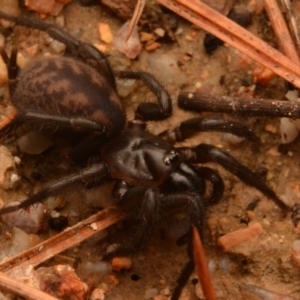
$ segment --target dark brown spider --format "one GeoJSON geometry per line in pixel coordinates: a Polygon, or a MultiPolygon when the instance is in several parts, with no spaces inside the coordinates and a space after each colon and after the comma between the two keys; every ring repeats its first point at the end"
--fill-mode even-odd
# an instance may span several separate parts
{"type": "Polygon", "coordinates": [[[78,135],[81,139],[69,155],[77,161],[86,161],[88,157],[97,156],[99,162],[86,165],[80,172],[71,174],[49,184],[40,191],[26,199],[17,206],[2,208],[0,215],[19,209],[25,208],[52,195],[56,195],[71,187],[80,184],[88,188],[99,185],[107,178],[115,181],[114,195],[121,209],[127,213],[128,218],[139,224],[128,244],[118,246],[114,251],[104,255],[104,259],[110,259],[116,256],[130,255],[145,248],[149,242],[149,238],[157,227],[161,226],[162,222],[183,210],[188,211],[191,226],[187,233],[189,262],[185,266],[179,278],[171,299],[178,299],[182,290],[194,268],[191,231],[193,225],[202,236],[206,208],[222,199],[224,188],[223,180],[216,171],[202,165],[209,162],[219,164],[246,184],[254,187],[271,199],[284,210],[288,208],[278,197],[273,190],[264,183],[249,169],[237,161],[234,157],[212,145],[200,144],[193,148],[182,147],[177,149],[174,144],[202,131],[214,131],[227,132],[256,141],[256,136],[242,124],[218,118],[196,118],[185,121],[174,129],[163,132],[157,136],[148,133],[144,130],[146,121],[167,119],[173,113],[169,94],[152,76],[145,72],[123,71],[114,74],[104,54],[89,44],[78,41],[54,25],[21,17],[16,17],[0,12],[0,17],[18,24],[42,30],[66,45],[66,57],[50,57],[37,60],[20,72],[16,62],[17,50],[13,51],[9,59],[3,50],[2,56],[8,66],[10,93],[14,104],[19,114],[7,125],[0,130],[1,139],[15,128],[25,123],[56,129],[69,129],[73,135],[78,135]],[[122,78],[140,79],[157,97],[157,103],[141,103],[135,113],[135,119],[125,128],[125,112],[116,90],[115,75],[122,78]],[[206,195],[206,182],[210,182],[212,187],[210,194],[206,195]]]}

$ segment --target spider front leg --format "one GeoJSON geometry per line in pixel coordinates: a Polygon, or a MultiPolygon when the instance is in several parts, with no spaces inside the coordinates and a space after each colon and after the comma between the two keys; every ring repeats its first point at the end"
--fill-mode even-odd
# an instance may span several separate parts
{"type": "Polygon", "coordinates": [[[172,112],[172,106],[171,97],[167,90],[156,80],[154,76],[146,72],[128,71],[115,71],[116,76],[120,78],[127,79],[135,79],[140,80],[153,92],[157,99],[159,103],[141,103],[138,107],[135,113],[135,120],[139,120],[144,121],[152,120],[154,121],[163,120],[171,116],[172,112]]]}
{"type": "Polygon", "coordinates": [[[4,49],[0,49],[0,54],[7,68],[9,83],[9,91],[11,96],[12,96],[17,84],[17,79],[20,69],[17,63],[17,56],[18,52],[16,48],[13,48],[13,49],[10,56],[10,58],[7,54],[4,49]]]}
{"type": "Polygon", "coordinates": [[[237,136],[251,140],[257,142],[259,141],[258,137],[249,129],[244,125],[237,122],[220,118],[215,118],[211,117],[207,118],[202,118],[194,118],[183,122],[175,129],[163,131],[159,136],[165,140],[173,144],[184,140],[200,132],[209,131],[225,132],[233,134],[237,136]]]}
{"type": "Polygon", "coordinates": [[[221,150],[213,145],[207,144],[201,144],[194,148],[178,148],[187,161],[193,163],[207,163],[212,162],[220,165],[228,171],[235,175],[242,181],[246,184],[253,187],[257,189],[270,199],[271,199],[280,207],[285,211],[289,210],[289,206],[282,201],[276,194],[273,190],[260,180],[255,173],[245,166],[240,163],[233,157],[226,152],[221,150]]]}
{"type": "Polygon", "coordinates": [[[50,196],[57,195],[62,192],[79,184],[86,185],[94,185],[94,182],[98,182],[109,174],[107,166],[103,163],[98,164],[94,164],[78,172],[71,174],[51,183],[42,189],[42,190],[16,205],[12,206],[7,206],[0,210],[0,215],[12,212],[17,210],[26,208],[32,205],[45,199],[50,196]]]}

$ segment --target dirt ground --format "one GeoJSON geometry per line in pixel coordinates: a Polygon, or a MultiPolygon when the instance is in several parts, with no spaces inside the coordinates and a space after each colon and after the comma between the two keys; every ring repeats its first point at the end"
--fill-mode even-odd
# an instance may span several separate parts
{"type": "MultiPolygon", "coordinates": [[[[205,230],[205,248],[218,299],[278,299],[276,298],[257,297],[245,291],[243,284],[249,284],[300,299],[299,278],[299,267],[290,260],[294,241],[299,240],[299,233],[294,228],[290,214],[284,216],[278,207],[256,190],[247,186],[219,166],[210,165],[219,171],[224,180],[226,190],[222,201],[210,208],[207,214],[207,226],[205,230]],[[217,244],[218,238],[226,233],[249,226],[256,222],[260,222],[264,230],[262,234],[233,249],[227,253],[222,252],[217,244]],[[247,211],[248,204],[258,199],[258,204],[251,212],[247,211]]],[[[173,128],[182,121],[199,114],[191,112],[186,112],[176,107],[176,98],[178,91],[183,89],[188,91],[203,90],[222,95],[251,95],[253,86],[255,96],[270,99],[283,99],[286,92],[284,81],[276,76],[265,86],[252,83],[253,71],[258,66],[226,45],[221,47],[213,54],[209,56],[205,53],[203,46],[204,31],[178,18],[177,43],[162,43],[160,48],[150,53],[143,49],[138,59],[130,60],[111,46],[108,47],[109,59],[114,69],[123,68],[148,71],[155,75],[170,92],[174,100],[174,114],[169,120],[149,123],[148,130],[156,134],[167,128],[173,128]],[[165,71],[159,64],[170,57],[177,66],[165,71]]],[[[87,261],[97,265],[109,245],[118,242],[118,238],[124,234],[122,225],[108,230],[106,237],[99,242],[92,240],[83,243],[42,265],[50,265],[71,261],[79,277],[84,281],[94,281],[95,286],[103,288],[106,292],[105,300],[147,299],[145,293],[152,289],[156,300],[169,299],[177,278],[187,259],[185,246],[178,247],[172,239],[157,235],[150,248],[133,257],[133,265],[130,270],[114,274],[119,281],[117,285],[113,284],[108,275],[87,270],[87,261]]],[[[192,146],[201,143],[213,144],[226,150],[234,157],[257,173],[283,199],[291,206],[299,201],[299,138],[280,152],[278,148],[280,144],[279,119],[242,117],[226,115],[221,116],[239,121],[251,128],[260,139],[260,144],[255,144],[248,141],[237,142],[226,134],[214,133],[203,133],[179,145],[192,146]]],[[[40,188],[42,184],[70,172],[76,168],[65,157],[60,148],[55,146],[39,155],[28,155],[21,153],[13,142],[5,145],[14,155],[21,158],[21,164],[16,167],[21,179],[20,185],[13,189],[0,190],[1,197],[5,203],[22,198],[40,188]],[[41,175],[39,180],[32,178],[33,171],[41,175]]],[[[100,42],[97,25],[101,21],[109,24],[114,36],[123,23],[102,6],[81,7],[77,1],[73,1],[63,8],[64,30],[91,44],[105,45],[100,42]]],[[[45,44],[38,31],[17,27],[6,41],[6,50],[10,50],[13,44],[20,43],[22,53],[26,61],[54,50],[45,44]],[[35,44],[39,45],[39,52],[31,58],[26,49],[35,44]],[[25,44],[24,36],[30,37],[25,44]]],[[[69,226],[97,211],[84,204],[84,199],[88,197],[79,189],[61,196],[67,201],[60,213],[69,217],[69,226]]],[[[276,43],[265,14],[253,14],[253,23],[247,28],[276,47],[276,43]]],[[[129,120],[133,117],[133,109],[141,101],[152,95],[139,85],[137,89],[124,100],[129,120]]],[[[180,299],[198,299],[194,291],[195,273],[186,286],[180,299]]],[[[1,229],[3,246],[9,244],[10,240],[5,233],[12,230],[3,225],[1,229]]],[[[39,236],[42,240],[51,236],[56,232],[50,231],[39,236]]],[[[236,1],[239,6],[248,6],[248,1],[236,1]]],[[[178,227],[170,235],[177,235],[178,227]]],[[[55,21],[50,16],[46,21],[55,21]]],[[[1,88],[2,95],[8,92],[1,88]]],[[[2,100],[2,107],[8,102],[2,100]]],[[[201,116],[211,116],[208,112],[201,116]]]]}

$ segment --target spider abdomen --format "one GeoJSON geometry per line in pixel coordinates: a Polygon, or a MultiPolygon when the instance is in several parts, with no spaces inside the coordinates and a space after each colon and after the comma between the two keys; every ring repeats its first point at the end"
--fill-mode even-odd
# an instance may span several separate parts
{"type": "Polygon", "coordinates": [[[84,118],[106,126],[106,135],[114,135],[120,131],[125,125],[125,114],[120,100],[116,92],[96,70],[83,63],[70,58],[62,57],[50,57],[37,60],[31,64],[22,71],[18,79],[18,83],[13,95],[12,100],[14,104],[20,112],[29,112],[43,113],[56,116],[66,116],[72,118],[84,118]]]}

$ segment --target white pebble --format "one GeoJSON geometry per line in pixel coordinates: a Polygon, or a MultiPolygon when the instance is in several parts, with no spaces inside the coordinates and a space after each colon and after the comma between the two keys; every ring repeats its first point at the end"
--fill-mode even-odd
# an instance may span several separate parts
{"type": "Polygon", "coordinates": [[[21,152],[29,154],[40,154],[50,147],[52,143],[48,138],[41,134],[33,131],[30,131],[30,132],[25,135],[24,135],[18,139],[16,143],[18,146],[21,152]]]}
{"type": "Polygon", "coordinates": [[[63,53],[65,51],[66,47],[66,45],[56,40],[53,40],[49,45],[49,46],[55,53],[60,54],[58,53],[63,53]]]}
{"type": "Polygon", "coordinates": [[[104,261],[99,261],[101,262],[87,262],[85,266],[85,269],[90,272],[107,273],[109,273],[111,270],[110,264],[109,263],[104,261]]]}
{"type": "Polygon", "coordinates": [[[290,90],[286,93],[285,97],[289,100],[292,101],[296,101],[298,99],[299,95],[299,94],[298,90],[290,90]]]}
{"type": "Polygon", "coordinates": [[[282,144],[286,144],[291,142],[294,140],[295,140],[299,133],[299,129],[287,118],[281,118],[280,121],[281,142],[282,144]]]}
{"type": "Polygon", "coordinates": [[[104,300],[105,298],[105,294],[104,290],[100,288],[96,288],[95,291],[94,289],[90,297],[90,300],[104,300]]]}
{"type": "Polygon", "coordinates": [[[51,218],[58,218],[60,215],[60,213],[54,210],[52,212],[51,210],[50,216],[51,214],[51,218]]]}
{"type": "Polygon", "coordinates": [[[202,299],[204,298],[203,292],[200,284],[198,282],[195,286],[195,293],[197,297],[197,298],[202,299]]]}
{"type": "Polygon", "coordinates": [[[125,54],[128,58],[133,59],[134,59],[140,54],[142,47],[141,42],[140,44],[139,34],[136,25],[134,28],[131,35],[125,43],[125,41],[129,28],[129,21],[127,21],[119,30],[115,36],[113,44],[119,51],[125,54]]]}
{"type": "Polygon", "coordinates": [[[229,271],[230,263],[228,256],[224,256],[219,262],[219,266],[222,271],[226,273],[229,271]]]}
{"type": "Polygon", "coordinates": [[[13,173],[12,175],[11,173],[10,180],[13,184],[14,183],[18,181],[19,181],[20,178],[19,177],[17,174],[13,173]]]}
{"type": "Polygon", "coordinates": [[[17,156],[14,156],[14,160],[17,165],[19,165],[21,162],[21,158],[17,156]]]}
{"type": "Polygon", "coordinates": [[[212,260],[209,260],[208,265],[209,272],[212,273],[214,272],[216,268],[216,264],[214,260],[210,259],[212,260]]]}
{"type": "Polygon", "coordinates": [[[162,28],[156,28],[154,31],[157,36],[162,37],[165,35],[165,30],[162,28]]]}
{"type": "MultiPolygon", "coordinates": [[[[28,233],[37,233],[42,227],[46,218],[48,213],[45,205],[41,203],[37,203],[28,207],[26,210],[19,210],[9,213],[2,215],[2,221],[10,227],[17,227],[28,233]]],[[[21,202],[17,201],[15,202],[11,202],[8,206],[13,206],[21,202]]]]}

